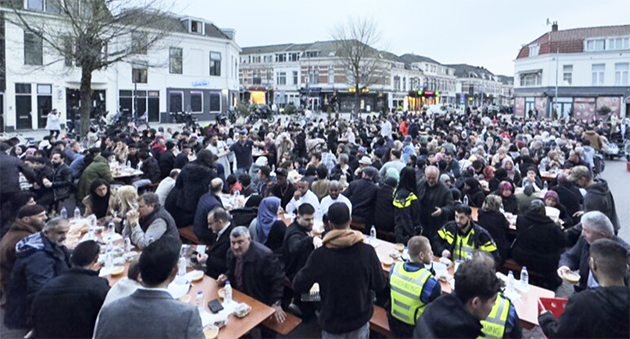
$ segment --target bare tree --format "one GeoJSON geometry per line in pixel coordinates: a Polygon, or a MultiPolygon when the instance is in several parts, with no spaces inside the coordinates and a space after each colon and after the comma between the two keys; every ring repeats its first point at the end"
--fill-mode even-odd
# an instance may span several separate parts
{"type": "Polygon", "coordinates": [[[7,15],[5,20],[21,27],[25,32],[29,32],[37,39],[42,41],[46,49],[57,56],[54,60],[43,65],[45,67],[58,62],[65,62],[67,66],[75,66],[81,68],[80,94],[81,130],[84,134],[89,128],[91,106],[91,94],[92,76],[95,71],[103,70],[115,63],[134,60],[136,55],[146,54],[181,23],[168,13],[163,2],[159,0],[47,0],[38,12],[24,9],[24,0],[5,0],[2,5],[13,8],[13,16],[7,15]]]}
{"type": "Polygon", "coordinates": [[[336,49],[336,56],[340,65],[348,72],[347,81],[354,89],[354,95],[355,99],[354,112],[358,114],[360,105],[360,95],[362,91],[372,85],[379,84],[383,84],[386,79],[385,68],[386,70],[386,63],[378,49],[374,47],[381,43],[381,34],[375,21],[371,18],[356,18],[348,17],[347,21],[336,26],[331,33],[336,49]]]}

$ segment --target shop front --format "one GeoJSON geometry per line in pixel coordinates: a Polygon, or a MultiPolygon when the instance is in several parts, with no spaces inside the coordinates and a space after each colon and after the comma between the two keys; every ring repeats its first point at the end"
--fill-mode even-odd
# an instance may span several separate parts
{"type": "Polygon", "coordinates": [[[440,95],[440,91],[417,90],[419,91],[409,91],[407,98],[408,106],[410,111],[420,111],[424,105],[434,105],[442,103],[440,95]]]}

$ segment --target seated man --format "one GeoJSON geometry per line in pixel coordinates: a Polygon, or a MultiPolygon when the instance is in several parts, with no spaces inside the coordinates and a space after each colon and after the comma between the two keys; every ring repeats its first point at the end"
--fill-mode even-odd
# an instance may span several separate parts
{"type": "Polygon", "coordinates": [[[319,200],[315,194],[309,189],[309,184],[305,177],[303,177],[295,184],[296,190],[293,197],[290,202],[286,206],[285,211],[288,213],[295,213],[302,204],[309,203],[317,212],[319,209],[319,200]]]}
{"type": "Polygon", "coordinates": [[[138,259],[130,263],[128,268],[127,277],[124,277],[116,282],[111,288],[107,294],[103,305],[106,305],[116,300],[129,296],[134,293],[137,289],[141,287],[141,280],[139,276],[140,272],[138,259]]]}
{"type": "Polygon", "coordinates": [[[31,314],[34,333],[36,338],[90,338],[93,333],[97,317],[109,290],[109,285],[106,279],[98,277],[99,264],[98,259],[100,247],[96,242],[91,240],[80,243],[73,251],[70,259],[72,268],[46,283],[34,299],[31,314]]]}
{"type": "Polygon", "coordinates": [[[159,196],[160,205],[165,206],[166,199],[169,194],[175,185],[177,177],[181,170],[177,168],[172,170],[171,170],[170,174],[160,182],[155,192],[159,196]]]}
{"type": "MultiPolygon", "coordinates": [[[[560,257],[559,266],[557,273],[561,278],[566,272],[578,270],[580,277],[579,284],[575,286],[576,291],[580,291],[589,288],[594,288],[598,286],[597,282],[593,277],[592,271],[590,269],[588,260],[590,249],[590,244],[599,239],[609,239],[619,244],[628,250],[629,254],[627,258],[627,263],[630,264],[630,245],[614,234],[614,230],[613,225],[606,215],[598,211],[594,211],[583,214],[581,219],[582,229],[582,234],[577,243],[560,257]]],[[[628,281],[628,277],[626,277],[626,282],[628,281]]]]}
{"type": "Polygon", "coordinates": [[[280,263],[272,251],[260,243],[252,241],[249,231],[245,226],[234,227],[230,234],[231,247],[227,254],[227,272],[218,276],[217,283],[222,287],[229,279],[232,287],[263,303],[269,305],[275,310],[274,317],[278,322],[284,322],[286,316],[281,305],[281,299],[283,295],[285,276],[280,263]]]}
{"type": "Polygon", "coordinates": [[[588,264],[593,275],[599,283],[599,287],[574,294],[570,297],[563,313],[558,321],[552,314],[544,310],[538,319],[545,335],[549,338],[630,338],[629,321],[630,317],[629,290],[624,280],[628,272],[627,260],[628,252],[624,246],[612,239],[599,239],[591,243],[588,264]]]}
{"type": "Polygon", "coordinates": [[[494,271],[487,264],[472,260],[461,264],[455,274],[455,291],[451,294],[442,296],[430,303],[417,323],[413,334],[413,338],[477,338],[482,336],[482,325],[481,321],[486,319],[490,313],[496,300],[501,284],[494,271]]]}
{"type": "Polygon", "coordinates": [[[389,327],[397,338],[407,338],[411,337],[416,323],[426,309],[427,305],[441,295],[441,285],[433,276],[432,272],[425,268],[425,265],[430,265],[434,257],[429,240],[422,236],[413,236],[408,243],[408,251],[410,259],[409,263],[397,262],[391,269],[390,275],[391,297],[391,307],[388,313],[389,327]]]}
{"type": "Polygon", "coordinates": [[[94,333],[93,338],[204,338],[203,330],[199,311],[193,306],[175,299],[165,290],[178,274],[178,262],[181,245],[179,239],[165,237],[148,245],[141,254],[139,260],[140,274],[142,278],[142,287],[129,296],[115,301],[105,306],[101,309],[94,333]]]}
{"type": "Polygon", "coordinates": [[[458,260],[464,261],[472,259],[472,255],[476,248],[488,252],[494,256],[496,264],[501,262],[498,250],[490,234],[484,229],[472,221],[471,212],[471,208],[463,204],[455,206],[455,221],[450,221],[437,232],[437,236],[435,240],[436,252],[441,254],[444,257],[450,257],[453,261],[458,260]]]}
{"type": "Polygon", "coordinates": [[[223,181],[218,177],[211,180],[210,184],[209,191],[201,196],[196,208],[193,226],[193,230],[195,234],[201,242],[211,245],[215,238],[213,232],[208,227],[207,219],[209,212],[218,207],[223,207],[222,201],[220,197],[223,187],[223,181]]]}
{"type": "Polygon", "coordinates": [[[210,211],[207,216],[207,226],[213,233],[213,238],[212,245],[206,253],[197,253],[197,261],[201,264],[206,264],[206,274],[214,279],[217,279],[219,275],[226,273],[227,269],[226,262],[227,252],[230,248],[230,233],[236,227],[231,224],[231,217],[229,213],[221,207],[219,206],[210,211]]]}
{"type": "Polygon", "coordinates": [[[323,216],[328,213],[328,211],[331,205],[338,202],[343,203],[347,206],[352,215],[352,203],[348,198],[341,194],[341,184],[337,181],[331,181],[329,185],[329,195],[325,196],[322,200],[320,204],[320,213],[316,216],[316,220],[321,221],[323,216]]]}
{"type": "Polygon", "coordinates": [[[157,195],[153,193],[145,193],[138,199],[138,211],[133,210],[127,213],[127,224],[123,230],[123,235],[130,235],[131,242],[141,250],[148,246],[152,242],[162,237],[171,237],[179,240],[179,234],[173,218],[159,203],[159,199],[157,195]]]}
{"type": "Polygon", "coordinates": [[[69,228],[68,220],[60,218],[53,218],[46,223],[42,231],[28,236],[17,243],[16,248],[16,260],[8,287],[8,291],[4,322],[7,327],[13,329],[26,329],[30,326],[27,322],[33,300],[38,291],[49,281],[70,268],[70,255],[68,249],[63,245],[69,228]]]}

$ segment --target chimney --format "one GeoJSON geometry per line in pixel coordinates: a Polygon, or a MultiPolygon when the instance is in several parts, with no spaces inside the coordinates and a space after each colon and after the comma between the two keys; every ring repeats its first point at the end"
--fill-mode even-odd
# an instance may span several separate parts
{"type": "Polygon", "coordinates": [[[554,21],[552,25],[552,32],[557,32],[558,30],[558,26],[557,21],[554,21]]]}

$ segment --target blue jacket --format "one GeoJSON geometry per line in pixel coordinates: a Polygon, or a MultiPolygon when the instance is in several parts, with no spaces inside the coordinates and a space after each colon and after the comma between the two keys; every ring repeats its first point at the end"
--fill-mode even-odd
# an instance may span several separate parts
{"type": "Polygon", "coordinates": [[[16,259],[8,289],[4,323],[8,328],[17,329],[25,329],[29,327],[27,320],[30,313],[30,307],[37,292],[49,281],[70,268],[70,253],[65,246],[54,245],[44,236],[42,231],[28,236],[16,243],[16,259]]]}
{"type": "Polygon", "coordinates": [[[198,202],[194,218],[193,229],[194,233],[202,242],[207,244],[211,244],[214,238],[213,232],[208,228],[207,216],[210,211],[217,207],[223,207],[221,198],[209,192],[201,196],[198,202]]]}

